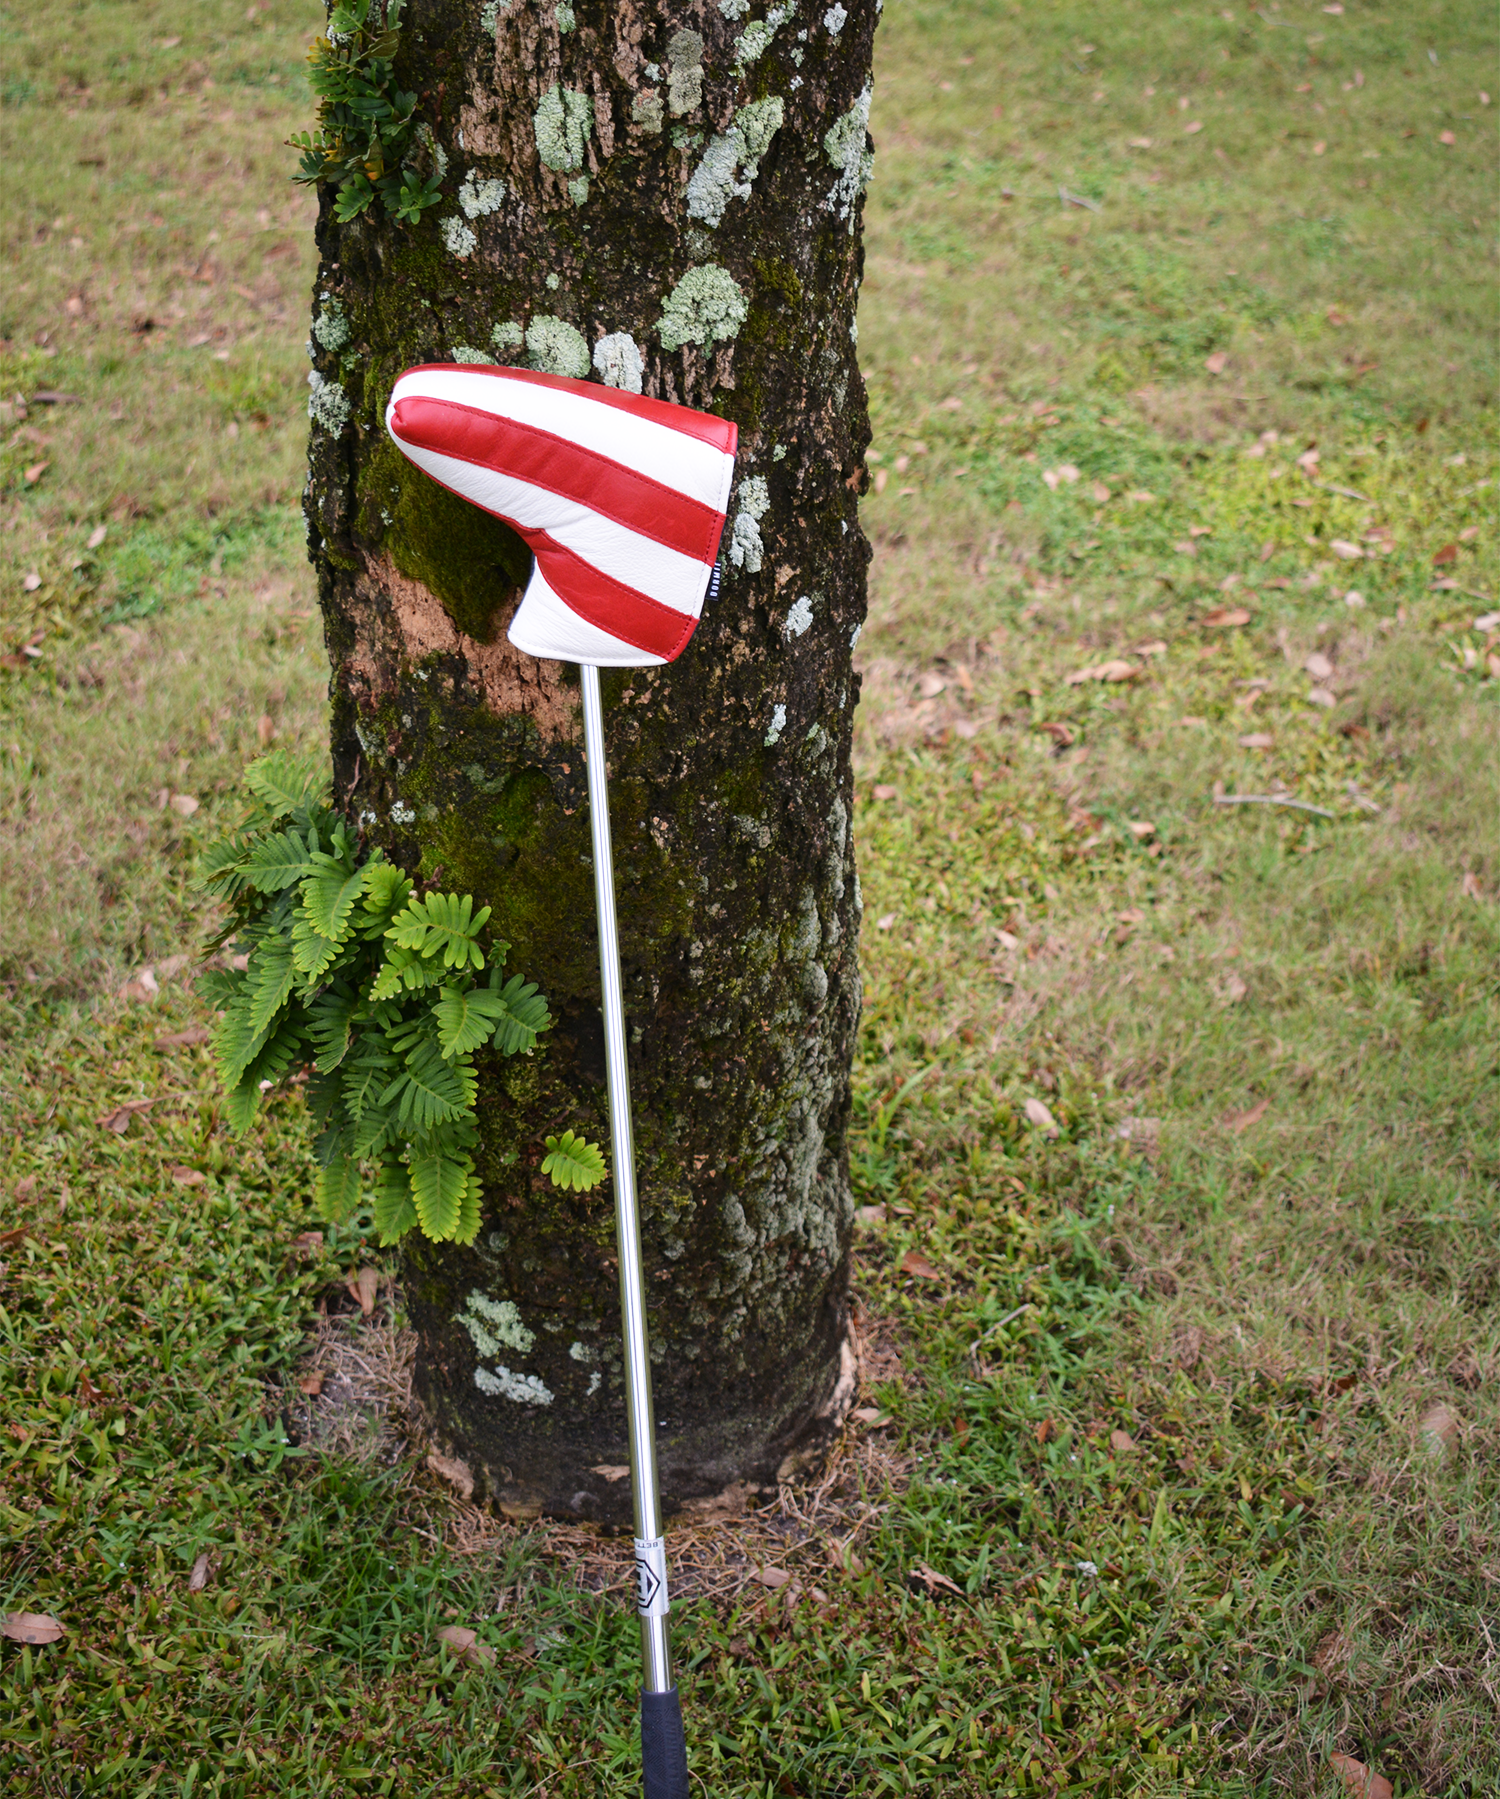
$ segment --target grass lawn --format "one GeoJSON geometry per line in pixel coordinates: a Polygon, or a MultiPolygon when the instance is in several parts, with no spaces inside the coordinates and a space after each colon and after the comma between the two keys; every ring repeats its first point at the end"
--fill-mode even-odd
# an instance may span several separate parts
{"type": "MultiPolygon", "coordinates": [[[[674,1608],[697,1791],[719,1796],[1356,1793],[1368,1766],[1402,1799],[1500,1791],[1500,448],[1495,433],[1494,17],[1471,0],[1205,7],[888,0],[879,53],[861,338],[876,430],[865,525],[876,545],[856,761],[867,995],[857,1083],[863,1316],[896,1345],[830,1489],[718,1528],[779,1552],[789,1579],[674,1608]]],[[[575,1582],[556,1532],[475,1521],[396,1431],[336,1454],[293,1442],[310,1332],[346,1276],[371,1258],[357,1227],[304,1244],[312,1156],[300,1098],[279,1097],[246,1142],[226,1136],[189,975],[203,916],[190,868],[260,746],[322,742],[326,676],[298,518],[311,208],[279,143],[310,111],[299,67],[316,7],[94,3],[8,16],[0,127],[10,182],[0,333],[0,1412],[0,1608],[61,1619],[60,1642],[2,1644],[0,1774],[26,1795],[617,1795],[635,1761],[636,1627],[621,1598],[575,1582]],[[479,1633],[467,1658],[437,1639],[446,1623],[479,1633]]]]}

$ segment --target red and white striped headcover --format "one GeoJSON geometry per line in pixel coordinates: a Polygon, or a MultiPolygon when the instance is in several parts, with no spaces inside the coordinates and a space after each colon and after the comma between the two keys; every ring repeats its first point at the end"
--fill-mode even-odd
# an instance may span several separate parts
{"type": "Polygon", "coordinates": [[[671,662],[684,650],[701,614],[725,521],[737,442],[737,426],[715,416],[582,381],[504,367],[426,364],[399,377],[386,413],[387,428],[404,454],[443,486],[514,526],[534,552],[534,572],[508,632],[511,642],[530,655],[602,666],[645,666],[671,662]]]}

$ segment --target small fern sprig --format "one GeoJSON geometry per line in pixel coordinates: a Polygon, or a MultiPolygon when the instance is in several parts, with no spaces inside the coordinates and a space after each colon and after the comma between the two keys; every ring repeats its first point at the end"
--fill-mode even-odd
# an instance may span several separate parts
{"type": "Polygon", "coordinates": [[[314,40],[308,55],[308,80],[319,101],[315,133],[303,132],[287,140],[288,146],[303,152],[296,181],[307,186],[326,182],[336,191],[335,218],[343,224],[371,208],[378,199],[388,217],[412,225],[441,199],[437,175],[422,175],[416,166],[419,146],[414,116],[418,97],[397,87],[394,68],[403,0],[334,0],[324,35],[314,40]]]}
{"type": "Polygon", "coordinates": [[[200,989],[220,1013],[214,1042],[232,1126],[243,1132],[255,1117],[263,1088],[306,1069],[310,1103],[319,1126],[317,1208],[331,1222],[346,1218],[369,1190],[381,1243],[393,1244],[414,1227],[435,1241],[472,1242],[479,1226],[481,1190],[471,1153],[476,1143],[474,1053],[488,1042],[503,1055],[530,1054],[551,1022],[544,997],[518,975],[501,978],[509,946],[496,938],[482,944],[490,908],[474,909],[471,896],[415,892],[410,878],[377,850],[364,854],[310,763],[278,750],[246,769],[251,809],[241,824],[208,850],[200,866],[200,884],[229,904],[230,918],[215,942],[231,943],[243,965],[207,974],[200,989]]]}

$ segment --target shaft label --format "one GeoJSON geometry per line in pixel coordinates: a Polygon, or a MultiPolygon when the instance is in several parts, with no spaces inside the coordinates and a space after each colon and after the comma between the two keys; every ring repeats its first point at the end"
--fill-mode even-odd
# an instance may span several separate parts
{"type": "Polygon", "coordinates": [[[669,1610],[665,1548],[664,1538],[659,1537],[652,1539],[634,1539],[635,1565],[638,1584],[637,1610],[641,1616],[665,1617],[669,1610]]]}

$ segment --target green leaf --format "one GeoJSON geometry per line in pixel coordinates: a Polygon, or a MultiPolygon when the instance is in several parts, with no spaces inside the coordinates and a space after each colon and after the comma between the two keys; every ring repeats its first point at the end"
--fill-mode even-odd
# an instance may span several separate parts
{"type": "Polygon", "coordinates": [[[481,1206],[482,1188],[471,1166],[467,1175],[459,1221],[452,1239],[458,1245],[471,1245],[477,1236],[481,1220],[481,1206]]]}
{"type": "Polygon", "coordinates": [[[252,1121],[260,1103],[262,1082],[276,1083],[284,1076],[298,1058],[302,1045],[301,1033],[294,1020],[283,1018],[273,1035],[262,1045],[235,1082],[229,1084],[226,1096],[226,1114],[231,1127],[242,1134],[252,1121]]]}
{"type": "Polygon", "coordinates": [[[309,807],[326,796],[328,788],[326,772],[315,758],[293,754],[290,750],[279,749],[250,764],[246,769],[244,779],[250,790],[270,812],[272,819],[284,817],[301,808],[309,807]]]}
{"type": "Polygon", "coordinates": [[[311,928],[324,938],[341,944],[349,935],[351,914],[365,887],[364,869],[349,870],[347,863],[332,856],[320,855],[315,858],[317,869],[302,885],[302,910],[311,928]]]}
{"type": "Polygon", "coordinates": [[[552,1023],[546,1001],[535,985],[526,983],[520,975],[510,978],[497,993],[506,1010],[498,1022],[495,1041],[502,1054],[530,1053],[535,1046],[538,1034],[552,1023]]]}
{"type": "Polygon", "coordinates": [[[381,1095],[391,1080],[391,1072],[397,1065],[396,1058],[387,1051],[380,1039],[369,1036],[362,1036],[358,1055],[346,1063],[343,1084],[343,1102],[351,1119],[358,1120],[369,1110],[381,1108],[381,1095]]]}
{"type": "Polygon", "coordinates": [[[404,1127],[427,1129],[438,1123],[457,1117],[472,1104],[474,1092],[473,1073],[462,1063],[451,1064],[444,1060],[436,1044],[428,1041],[419,1046],[379,1098],[382,1106],[398,1105],[398,1122],[404,1127]]]}
{"type": "Polygon", "coordinates": [[[425,956],[435,955],[440,949],[445,968],[485,967],[484,958],[475,940],[490,916],[490,908],[486,907],[473,915],[472,895],[432,894],[422,898],[412,899],[405,910],[396,917],[387,935],[398,947],[413,950],[425,956]]]}
{"type": "Polygon", "coordinates": [[[425,958],[417,951],[399,948],[386,948],[384,963],[371,986],[369,996],[372,1003],[378,1003],[408,992],[419,991],[441,983],[443,971],[439,958],[425,958]]]}
{"type": "Polygon", "coordinates": [[[542,1172],[550,1176],[553,1184],[565,1190],[587,1191],[598,1185],[606,1176],[606,1166],[600,1147],[566,1130],[559,1136],[549,1136],[544,1140],[548,1153],[542,1163],[542,1172]]]}
{"type": "Polygon", "coordinates": [[[492,1035],[504,1009],[500,996],[485,988],[465,990],[444,986],[441,990],[442,997],[431,1009],[437,1024],[439,1046],[445,1058],[469,1052],[483,1043],[492,1035]]]}
{"type": "Polygon", "coordinates": [[[308,1009],[309,1034],[317,1048],[316,1066],[320,1072],[328,1073],[339,1067],[346,1057],[352,1041],[352,1024],[360,1005],[359,993],[339,983],[319,996],[308,1009]]]}
{"type": "Polygon", "coordinates": [[[293,829],[261,839],[244,858],[241,867],[243,881],[260,892],[278,892],[295,886],[316,872],[317,837],[315,832],[310,833],[310,843],[293,829]]]}
{"type": "Polygon", "coordinates": [[[315,1204],[320,1217],[332,1223],[342,1223],[359,1203],[360,1181],[357,1163],[347,1154],[339,1150],[319,1172],[315,1192],[315,1204]]]}
{"type": "Polygon", "coordinates": [[[270,937],[258,944],[251,957],[247,971],[248,1023],[252,1031],[258,1034],[267,1030],[291,994],[296,972],[293,960],[291,943],[286,937],[270,937]]]}
{"type": "Polygon", "coordinates": [[[388,1162],[383,1167],[374,1195],[373,1216],[382,1247],[392,1246],[418,1224],[418,1216],[412,1197],[410,1178],[405,1167],[396,1162],[388,1162]]]}
{"type": "Polygon", "coordinates": [[[412,1157],[410,1163],[411,1185],[417,1216],[424,1234],[432,1240],[441,1242],[452,1239],[460,1226],[469,1167],[467,1159],[455,1159],[437,1151],[412,1157]]]}

